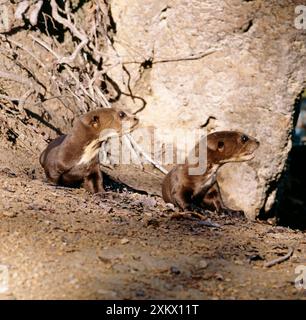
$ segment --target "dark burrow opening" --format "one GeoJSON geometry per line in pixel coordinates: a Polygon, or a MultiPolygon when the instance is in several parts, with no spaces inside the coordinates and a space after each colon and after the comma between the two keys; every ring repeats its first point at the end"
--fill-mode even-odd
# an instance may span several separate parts
{"type": "Polygon", "coordinates": [[[306,90],[304,90],[300,96],[296,103],[296,115],[295,128],[293,134],[293,145],[288,157],[287,170],[284,176],[283,183],[281,187],[281,196],[279,197],[275,212],[278,219],[278,224],[295,229],[306,230],[306,90]]]}

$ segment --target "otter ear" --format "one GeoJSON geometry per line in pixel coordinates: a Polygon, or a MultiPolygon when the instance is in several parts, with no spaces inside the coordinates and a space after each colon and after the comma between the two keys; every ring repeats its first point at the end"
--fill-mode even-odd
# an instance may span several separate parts
{"type": "Polygon", "coordinates": [[[219,152],[223,152],[225,144],[224,145],[224,141],[218,141],[217,146],[217,148],[219,152]]]}
{"type": "Polygon", "coordinates": [[[95,115],[91,118],[90,122],[90,126],[92,126],[94,128],[98,128],[100,123],[100,121],[99,116],[95,115]]]}
{"type": "Polygon", "coordinates": [[[208,149],[215,151],[217,151],[222,152],[224,149],[224,141],[215,139],[208,139],[207,141],[207,145],[208,149]]]}
{"type": "Polygon", "coordinates": [[[207,142],[207,148],[211,150],[216,151],[218,147],[218,141],[215,139],[209,139],[208,137],[207,142]]]}

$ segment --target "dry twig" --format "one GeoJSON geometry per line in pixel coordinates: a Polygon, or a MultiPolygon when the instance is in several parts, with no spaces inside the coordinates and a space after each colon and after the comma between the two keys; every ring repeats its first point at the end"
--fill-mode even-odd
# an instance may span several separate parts
{"type": "Polygon", "coordinates": [[[287,254],[279,258],[277,258],[268,262],[265,263],[264,266],[265,267],[267,268],[283,262],[289,259],[293,253],[294,251],[295,250],[291,247],[289,247],[288,252],[287,254]]]}

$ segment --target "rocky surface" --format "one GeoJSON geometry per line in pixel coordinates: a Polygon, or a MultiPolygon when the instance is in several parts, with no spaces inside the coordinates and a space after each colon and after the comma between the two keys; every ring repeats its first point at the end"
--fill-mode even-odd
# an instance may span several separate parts
{"type": "Polygon", "coordinates": [[[41,173],[37,170],[35,179],[30,178],[21,172],[1,166],[0,181],[0,266],[8,269],[9,277],[8,290],[0,294],[0,299],[305,299],[304,291],[295,288],[295,267],[305,264],[305,233],[285,228],[234,219],[209,213],[201,220],[191,217],[180,218],[158,198],[124,191],[120,193],[110,190],[103,195],[92,196],[82,189],[68,189],[55,187],[46,183],[40,178],[41,173]],[[286,254],[289,247],[294,247],[294,253],[289,260],[269,268],[264,268],[264,263],[286,254]]]}
{"type": "MultiPolygon", "coordinates": [[[[283,170],[291,144],[291,133],[293,126],[294,104],[296,99],[305,85],[306,74],[305,67],[305,31],[296,29],[294,25],[296,1],[223,1],[154,1],[146,2],[138,0],[129,1],[113,0],[111,4],[112,16],[116,24],[116,32],[114,36],[114,47],[121,59],[121,63],[117,68],[113,68],[109,73],[125,94],[119,101],[134,111],[145,106],[138,114],[144,127],[151,126],[159,130],[167,129],[175,136],[177,128],[194,129],[202,129],[204,133],[219,130],[239,130],[258,138],[262,144],[254,160],[246,164],[228,164],[221,170],[219,179],[225,200],[230,206],[243,209],[252,220],[261,211],[268,212],[274,202],[279,177],[283,170]],[[128,93],[134,94],[132,99],[128,93]],[[122,64],[125,70],[122,74],[122,64]]],[[[139,179],[135,182],[135,170],[124,170],[112,173],[126,182],[143,189],[158,193],[160,182],[153,181],[151,187],[147,185],[153,170],[149,169],[149,173],[139,173],[139,179]]],[[[159,177],[160,181],[164,175],[154,171],[159,177]]]]}

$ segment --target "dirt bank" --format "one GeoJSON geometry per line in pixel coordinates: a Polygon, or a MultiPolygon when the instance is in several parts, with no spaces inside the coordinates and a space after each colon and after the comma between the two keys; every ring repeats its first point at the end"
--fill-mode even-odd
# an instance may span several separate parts
{"type": "Polygon", "coordinates": [[[33,157],[33,170],[22,165],[9,149],[2,149],[1,156],[0,191],[0,235],[1,239],[0,254],[0,264],[8,266],[9,272],[9,291],[0,296],[5,299],[169,299],[268,299],[288,299],[305,298],[305,294],[294,287],[295,267],[305,262],[306,241],[304,232],[264,224],[233,219],[211,213],[207,217],[216,227],[209,227],[196,218],[176,219],[160,199],[125,191],[121,192],[109,191],[105,194],[92,196],[82,189],[67,189],[55,187],[46,183],[35,159],[33,157]],[[287,253],[289,246],[294,248],[293,256],[289,260],[269,268],[264,268],[264,263],[287,253]],[[14,158],[15,166],[11,165],[14,158]]]}

